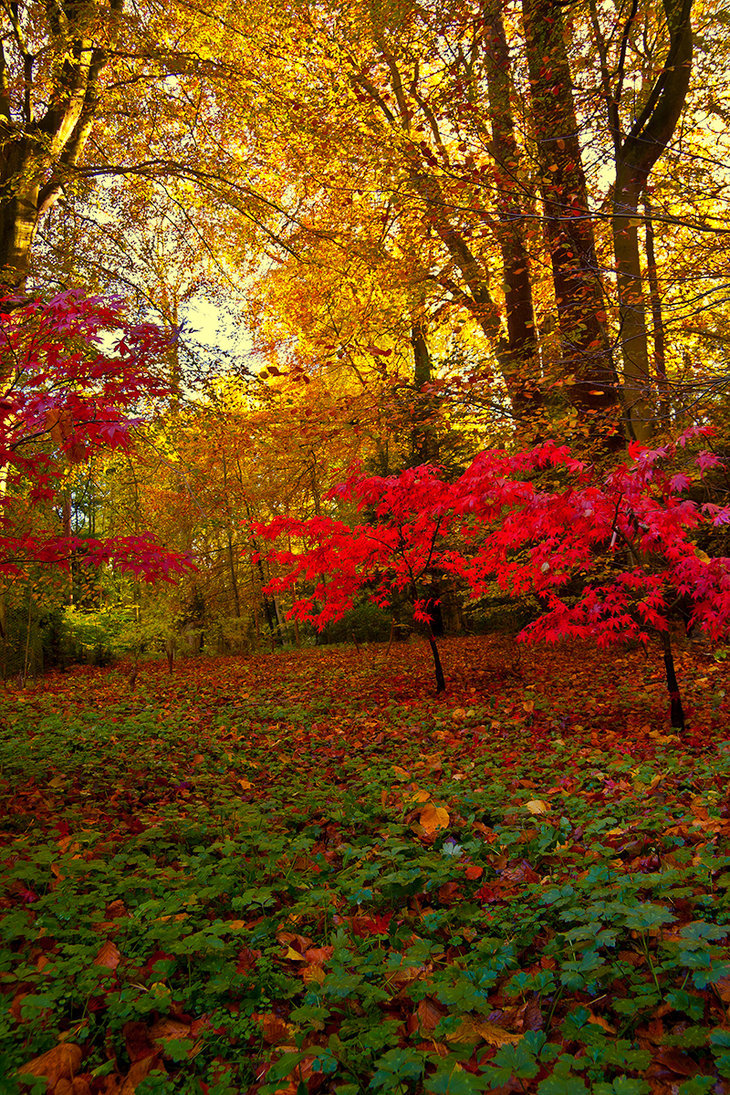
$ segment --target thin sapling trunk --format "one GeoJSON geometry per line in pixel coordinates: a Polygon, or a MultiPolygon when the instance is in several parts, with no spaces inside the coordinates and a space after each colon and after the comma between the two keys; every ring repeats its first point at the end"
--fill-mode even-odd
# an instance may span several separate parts
{"type": "Polygon", "coordinates": [[[445,681],[443,669],[437,644],[433,631],[429,628],[428,640],[432,652],[434,663],[436,682],[437,687],[436,690],[437,694],[445,691],[445,681]]]}
{"type": "Polygon", "coordinates": [[[672,728],[682,733],[685,729],[685,721],[678,681],[676,675],[670,636],[668,631],[663,631],[660,636],[662,645],[668,693],[670,700],[670,718],[672,728]]]}

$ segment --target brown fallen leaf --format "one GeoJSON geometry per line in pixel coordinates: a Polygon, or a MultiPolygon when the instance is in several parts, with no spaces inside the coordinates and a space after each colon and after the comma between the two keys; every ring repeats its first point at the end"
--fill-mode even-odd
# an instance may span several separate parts
{"type": "Polygon", "coordinates": [[[418,1005],[417,1012],[419,1029],[427,1034],[433,1032],[440,1021],[443,1017],[444,1011],[436,1001],[429,997],[425,997],[418,1005]]]}
{"type": "Polygon", "coordinates": [[[179,1039],[188,1037],[190,1032],[190,1024],[170,1018],[164,1018],[156,1023],[150,1028],[149,1035],[153,1042],[164,1041],[172,1039],[179,1039]]]}
{"type": "Polygon", "coordinates": [[[327,945],[317,948],[309,947],[305,952],[306,959],[312,964],[319,965],[323,965],[330,960],[334,952],[334,947],[331,945],[327,945]]]}
{"type": "Polygon", "coordinates": [[[159,1052],[155,1053],[134,1063],[125,1077],[118,1082],[118,1087],[113,1087],[107,1091],[106,1095],[135,1095],[138,1087],[149,1075],[153,1071],[165,1071],[161,1063],[159,1052]]]}
{"type": "Polygon", "coordinates": [[[616,1028],[609,1023],[606,1019],[601,1016],[597,1015],[590,1011],[589,1013],[588,1022],[589,1022],[600,1027],[608,1033],[616,1034],[616,1028]]]}
{"type": "Polygon", "coordinates": [[[696,1062],[686,1053],[673,1047],[662,1046],[658,1050],[654,1059],[677,1075],[692,1077],[697,1074],[700,1070],[696,1062]]]}
{"type": "Polygon", "coordinates": [[[129,916],[128,911],[124,902],[122,899],[115,899],[106,906],[105,911],[105,917],[110,920],[116,919],[129,916]]]}
{"type": "Polygon", "coordinates": [[[21,1077],[26,1076],[46,1078],[48,1092],[52,1091],[61,1079],[72,1079],[80,1067],[82,1056],[81,1046],[71,1043],[61,1043],[39,1056],[33,1059],[19,1069],[17,1074],[21,1077]]]}
{"type": "Polygon", "coordinates": [[[264,1041],[269,1045],[281,1045],[291,1038],[293,1030],[292,1026],[274,1013],[267,1013],[265,1014],[255,1014],[253,1017],[262,1028],[264,1041]]]}
{"type": "Polygon", "coordinates": [[[81,1077],[77,1077],[72,1080],[61,1079],[56,1086],[52,1095],[90,1095],[91,1090],[86,1080],[81,1077]]]}
{"type": "MultiPolygon", "coordinates": [[[[195,1036],[190,1024],[170,1018],[164,1018],[153,1025],[149,1032],[151,1040],[160,1046],[164,1055],[167,1042],[183,1039],[191,1039],[195,1036]]],[[[187,1057],[190,1061],[199,1053],[203,1045],[202,1040],[198,1040],[188,1049],[187,1057]]]]}
{"type": "Polygon", "coordinates": [[[120,963],[121,959],[121,953],[115,943],[110,940],[106,940],[100,948],[94,960],[93,964],[110,970],[116,970],[120,963]]]}
{"type": "Polygon", "coordinates": [[[521,1039],[521,1035],[511,1033],[491,1022],[478,1016],[467,1015],[462,1021],[457,1029],[446,1036],[448,1041],[460,1044],[475,1045],[482,1041],[494,1046],[518,1043],[521,1039]]]}
{"type": "Polygon", "coordinates": [[[140,1021],[128,1021],[123,1025],[122,1030],[125,1046],[130,1062],[134,1063],[138,1060],[148,1057],[156,1052],[150,1038],[150,1034],[146,1024],[140,1021]]]}

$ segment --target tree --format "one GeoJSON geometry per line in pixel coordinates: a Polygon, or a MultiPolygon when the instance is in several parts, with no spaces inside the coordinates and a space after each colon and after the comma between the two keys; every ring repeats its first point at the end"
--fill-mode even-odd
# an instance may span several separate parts
{"type": "Polygon", "coordinates": [[[99,107],[101,75],[120,32],[124,0],[61,0],[36,0],[31,4],[3,3],[0,13],[0,256],[0,282],[12,290],[21,286],[27,277],[33,240],[41,216],[58,198],[78,164],[86,146],[99,107]]]}
{"type": "Polygon", "coordinates": [[[168,345],[161,331],[150,325],[126,325],[120,305],[70,292],[46,302],[36,301],[20,305],[14,298],[0,306],[0,361],[6,381],[0,397],[0,473],[2,477],[2,515],[0,519],[0,574],[21,574],[31,561],[69,569],[72,564],[99,566],[108,563],[149,580],[168,579],[192,566],[188,559],[159,546],[149,534],[98,538],[72,535],[62,484],[69,465],[85,460],[92,452],[130,450],[138,406],[147,401],[168,395],[169,387],[157,374],[156,364],[168,345]],[[61,531],[52,518],[54,505],[61,514],[61,531]]]}
{"type": "MultiPolygon", "coordinates": [[[[596,45],[599,51],[601,80],[605,101],[606,118],[612,142],[615,171],[613,190],[612,228],[618,303],[618,322],[624,365],[624,395],[629,435],[645,443],[651,437],[657,415],[656,397],[657,381],[650,368],[646,301],[639,240],[641,198],[646,194],[651,171],[668,145],[683,111],[692,72],[693,47],[692,0],[662,0],[663,25],[653,28],[659,42],[641,73],[639,101],[632,101],[626,118],[625,94],[630,77],[629,56],[640,55],[641,48],[634,40],[643,15],[645,24],[644,42],[648,40],[646,23],[653,13],[640,13],[638,3],[631,4],[618,35],[612,27],[615,46],[612,51],[603,29],[597,4],[591,0],[591,17],[596,45]]],[[[648,256],[650,278],[652,259],[648,256]]]]}
{"type": "Polygon", "coordinates": [[[363,591],[378,607],[389,607],[395,598],[404,597],[411,603],[414,622],[424,627],[433,657],[437,692],[445,690],[445,677],[432,624],[434,609],[433,584],[443,572],[444,537],[453,500],[451,487],[426,465],[389,477],[355,475],[335,488],[329,496],[341,503],[352,503],[369,518],[353,527],[325,515],[303,520],[285,516],[266,524],[255,523],[253,533],[270,541],[285,535],[289,542],[304,544],[303,550],[281,549],[269,555],[277,570],[284,567],[284,573],[274,577],[266,588],[271,592],[294,591],[294,604],[288,615],[300,622],[311,622],[321,631],[328,622],[340,619],[363,591]],[[311,592],[299,592],[302,586],[311,592]]]}
{"type": "MultiPolygon", "coordinates": [[[[382,606],[397,591],[408,590],[414,605],[414,618],[430,627],[433,611],[429,589],[435,575],[460,578],[474,599],[489,593],[494,585],[517,599],[532,593],[541,607],[536,619],[520,632],[520,640],[556,642],[564,638],[592,639],[603,647],[658,636],[664,657],[672,727],[685,728],[671,645],[670,620],[681,603],[690,619],[715,639],[730,633],[730,557],[709,555],[699,546],[698,537],[717,538],[714,531],[730,524],[730,507],[697,502],[688,494],[705,472],[719,465],[718,457],[703,449],[691,461],[677,461],[689,443],[708,434],[707,428],[690,431],[674,442],[651,451],[633,442],[627,459],[607,473],[573,456],[568,448],[549,442],[513,455],[493,450],[480,453],[467,471],[450,485],[431,467],[415,468],[389,479],[356,477],[335,488],[330,495],[372,509],[372,519],[352,527],[327,516],[303,521],[283,517],[256,531],[271,540],[283,533],[303,546],[273,553],[282,572],[269,587],[279,591],[310,582],[310,593],[296,595],[291,614],[322,627],[327,620],[340,618],[361,591],[382,606]]],[[[439,691],[445,684],[433,635],[429,630],[439,691]]]]}

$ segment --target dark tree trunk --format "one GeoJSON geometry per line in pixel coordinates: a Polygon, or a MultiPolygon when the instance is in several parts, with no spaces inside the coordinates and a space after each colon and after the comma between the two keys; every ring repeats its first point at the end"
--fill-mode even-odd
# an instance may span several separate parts
{"type": "Polygon", "coordinates": [[[425,463],[434,464],[439,461],[439,447],[437,429],[434,421],[435,405],[434,396],[426,389],[432,377],[432,361],[425,335],[424,325],[420,322],[415,322],[412,327],[411,343],[414,357],[414,399],[412,413],[411,455],[410,462],[412,466],[425,463]]]}
{"type": "Polygon", "coordinates": [[[87,143],[99,104],[99,79],[119,30],[124,0],[107,0],[105,4],[90,0],[74,0],[69,3],[32,3],[33,35],[40,37],[40,43],[26,41],[24,17],[19,4],[5,4],[0,19],[2,38],[0,42],[0,286],[6,291],[21,290],[28,274],[33,240],[41,216],[56,200],[77,165],[87,143]],[[50,67],[51,76],[35,74],[39,46],[52,60],[50,67]],[[23,79],[16,81],[15,72],[22,71],[23,79]]]}
{"type": "Polygon", "coordinates": [[[646,232],[645,236],[647,267],[647,276],[650,292],[654,357],[654,371],[659,395],[658,408],[658,417],[663,425],[669,426],[671,407],[669,385],[666,368],[665,340],[661,297],[658,278],[654,239],[653,213],[649,199],[644,196],[644,208],[646,216],[646,232]]]}
{"type": "Polygon", "coordinates": [[[661,638],[668,694],[670,699],[670,713],[671,727],[681,733],[685,730],[685,719],[679,687],[675,669],[670,635],[667,631],[661,633],[661,638]]]}
{"type": "Polygon", "coordinates": [[[438,648],[435,637],[432,632],[429,635],[429,643],[432,653],[434,663],[436,683],[437,687],[436,689],[437,695],[445,690],[445,678],[438,648]]]}
{"type": "Polygon", "coordinates": [[[684,106],[691,72],[693,46],[691,20],[691,0],[664,0],[663,5],[670,36],[670,44],[662,71],[656,79],[641,113],[627,136],[623,137],[619,128],[619,107],[623,74],[621,72],[613,101],[609,105],[616,153],[616,176],[614,190],[612,223],[619,303],[619,314],[624,373],[624,391],[631,434],[639,441],[649,441],[653,433],[655,412],[652,390],[654,386],[650,366],[638,226],[640,222],[638,211],[650,172],[672,136],[684,106]]]}
{"type": "Polygon", "coordinates": [[[564,39],[564,24],[560,6],[550,0],[523,0],[522,5],[533,114],[533,131],[552,272],[561,344],[562,372],[572,403],[596,424],[595,429],[615,439],[619,420],[619,385],[606,325],[605,301],[599,271],[572,90],[572,80],[564,39]]]}
{"type": "Polygon", "coordinates": [[[485,14],[486,65],[491,135],[490,151],[493,159],[493,172],[500,225],[498,237],[502,260],[506,318],[512,387],[516,388],[521,377],[523,383],[532,383],[536,400],[540,379],[540,367],[530,272],[530,261],[526,246],[523,222],[525,194],[520,185],[520,154],[516,139],[510,92],[510,61],[500,2],[492,0],[485,14]]]}

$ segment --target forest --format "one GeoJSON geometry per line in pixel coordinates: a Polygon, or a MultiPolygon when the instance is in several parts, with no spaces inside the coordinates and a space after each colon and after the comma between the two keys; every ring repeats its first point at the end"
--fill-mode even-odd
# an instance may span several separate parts
{"type": "Polygon", "coordinates": [[[0,921],[0,1094],[138,1095],[427,1095],[726,1095],[730,1090],[730,825],[727,655],[730,650],[730,8],[712,0],[167,0],[0,0],[0,921]]]}

